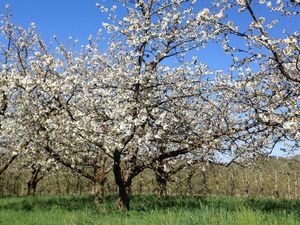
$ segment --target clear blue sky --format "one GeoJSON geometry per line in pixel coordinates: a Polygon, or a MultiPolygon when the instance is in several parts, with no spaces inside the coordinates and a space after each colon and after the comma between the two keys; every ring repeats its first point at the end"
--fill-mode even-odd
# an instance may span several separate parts
{"type": "MultiPolygon", "coordinates": [[[[12,21],[19,25],[26,27],[32,22],[36,23],[38,32],[45,41],[46,43],[50,41],[55,34],[61,42],[66,42],[69,36],[79,40],[79,44],[86,44],[89,34],[95,36],[100,28],[102,23],[106,18],[96,7],[96,3],[102,1],[92,0],[2,0],[0,3],[0,12],[4,13],[6,4],[10,5],[13,17],[12,16],[12,21]]],[[[231,61],[223,52],[220,47],[214,45],[204,50],[200,51],[199,59],[210,65],[213,69],[224,68],[224,65],[228,66],[231,61]]],[[[275,31],[274,35],[282,35],[279,31],[285,28],[291,31],[296,31],[300,32],[300,20],[298,16],[282,22],[275,31]]],[[[238,22],[241,28],[249,23],[249,16],[232,13],[232,19],[238,22]]],[[[210,1],[199,0],[199,8],[207,7],[210,1]]],[[[113,0],[106,0],[105,4],[109,7],[118,3],[113,0]]],[[[283,155],[280,151],[276,149],[275,154],[278,155],[283,155]]],[[[270,19],[271,15],[263,15],[270,19]]]]}
{"type": "Polygon", "coordinates": [[[100,27],[101,25],[101,15],[99,11],[95,6],[97,1],[93,0],[1,0],[1,12],[5,12],[5,5],[8,4],[11,6],[12,16],[13,14],[12,21],[22,26],[27,27],[31,22],[35,22],[40,33],[43,39],[48,40],[54,35],[57,35],[59,39],[66,40],[70,36],[79,39],[80,43],[84,44],[86,41],[89,34],[95,35],[100,27]]]}

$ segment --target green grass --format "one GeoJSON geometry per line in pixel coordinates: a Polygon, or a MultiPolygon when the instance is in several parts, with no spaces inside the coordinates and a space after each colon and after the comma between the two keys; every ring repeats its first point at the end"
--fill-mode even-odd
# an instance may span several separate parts
{"type": "Polygon", "coordinates": [[[171,197],[160,199],[153,196],[133,196],[131,202],[131,210],[128,212],[119,212],[115,210],[115,198],[111,196],[106,199],[104,206],[104,211],[99,212],[94,205],[91,197],[73,196],[65,196],[61,197],[55,196],[48,197],[43,196],[39,197],[4,197],[0,198],[0,225],[89,225],[99,224],[110,225],[150,225],[154,224],[161,225],[192,225],[197,224],[210,225],[277,225],[289,225],[300,224],[300,201],[296,200],[280,200],[245,198],[215,197],[171,197]]]}

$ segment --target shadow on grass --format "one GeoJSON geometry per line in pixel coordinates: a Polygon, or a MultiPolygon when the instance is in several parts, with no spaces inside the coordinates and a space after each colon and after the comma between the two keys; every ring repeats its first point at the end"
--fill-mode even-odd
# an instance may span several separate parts
{"type": "MultiPolygon", "coordinates": [[[[131,210],[138,212],[146,212],[152,210],[185,210],[192,211],[207,208],[215,210],[238,211],[245,208],[266,213],[272,213],[276,214],[287,213],[293,213],[300,216],[300,200],[279,200],[256,198],[245,198],[223,197],[199,197],[177,196],[172,196],[163,198],[159,198],[149,195],[144,195],[142,196],[132,196],[131,201],[131,210]]],[[[95,213],[97,210],[93,202],[93,198],[89,196],[48,196],[50,197],[41,196],[37,197],[22,197],[0,198],[0,210],[29,211],[40,210],[65,210],[69,211],[82,210],[87,210],[95,213]]],[[[107,196],[104,205],[108,212],[116,212],[115,207],[116,196],[107,196]]]]}
{"type": "Polygon", "coordinates": [[[55,196],[43,197],[40,196],[36,197],[12,197],[12,199],[6,199],[10,201],[0,204],[0,210],[30,211],[37,210],[41,211],[45,210],[46,211],[54,209],[62,209],[67,211],[92,209],[94,208],[93,201],[92,197],[65,196],[61,197],[55,196]]]}
{"type": "Polygon", "coordinates": [[[215,210],[238,211],[244,209],[250,209],[256,211],[260,211],[264,213],[273,213],[277,214],[286,213],[293,213],[300,216],[300,200],[286,200],[280,199],[276,200],[272,199],[254,198],[221,197],[202,197],[172,196],[164,198],[158,198],[154,196],[133,196],[131,206],[132,209],[138,211],[158,210],[169,209],[180,210],[184,209],[189,211],[198,210],[202,208],[207,208],[215,210]]]}

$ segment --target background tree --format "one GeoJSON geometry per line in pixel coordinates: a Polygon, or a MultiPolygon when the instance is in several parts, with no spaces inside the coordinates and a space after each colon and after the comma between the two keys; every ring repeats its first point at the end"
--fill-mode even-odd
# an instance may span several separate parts
{"type": "Polygon", "coordinates": [[[299,106],[299,92],[300,88],[299,69],[299,35],[297,26],[281,28],[283,24],[297,20],[299,16],[299,6],[296,2],[284,1],[254,1],[244,0],[242,1],[223,1],[222,5],[216,3],[217,8],[226,14],[226,19],[230,19],[231,11],[236,11],[248,21],[248,24],[243,26],[237,21],[232,21],[228,22],[222,21],[218,24],[224,31],[222,35],[223,40],[222,44],[226,52],[232,56],[233,63],[231,67],[232,73],[235,78],[235,82],[239,89],[240,98],[253,114],[253,119],[260,123],[273,139],[269,144],[264,144],[264,147],[268,147],[271,152],[275,145],[280,146],[284,143],[284,151],[293,151],[299,148],[300,127],[299,106]]]}

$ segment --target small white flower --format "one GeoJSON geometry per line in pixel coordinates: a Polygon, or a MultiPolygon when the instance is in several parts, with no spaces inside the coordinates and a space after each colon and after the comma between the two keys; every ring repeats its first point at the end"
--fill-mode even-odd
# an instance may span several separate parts
{"type": "Polygon", "coordinates": [[[215,18],[217,19],[221,19],[225,16],[224,15],[223,11],[220,11],[219,13],[215,15],[215,18]]]}
{"type": "Polygon", "coordinates": [[[14,156],[18,155],[18,152],[14,151],[12,152],[12,156],[14,156]]]}
{"type": "MultiPolygon", "coordinates": [[[[199,11],[198,17],[202,17],[206,17],[210,15],[210,12],[208,8],[204,8],[200,13],[199,11]]],[[[201,18],[197,18],[199,19],[201,18]]]]}
{"type": "Polygon", "coordinates": [[[297,124],[297,122],[289,121],[283,124],[283,128],[287,130],[292,130],[297,124]]]}
{"type": "Polygon", "coordinates": [[[36,52],[34,53],[36,57],[40,57],[41,55],[41,53],[40,52],[36,52]]]}
{"type": "Polygon", "coordinates": [[[33,22],[31,22],[30,25],[32,28],[36,28],[36,24],[33,22]]]}

